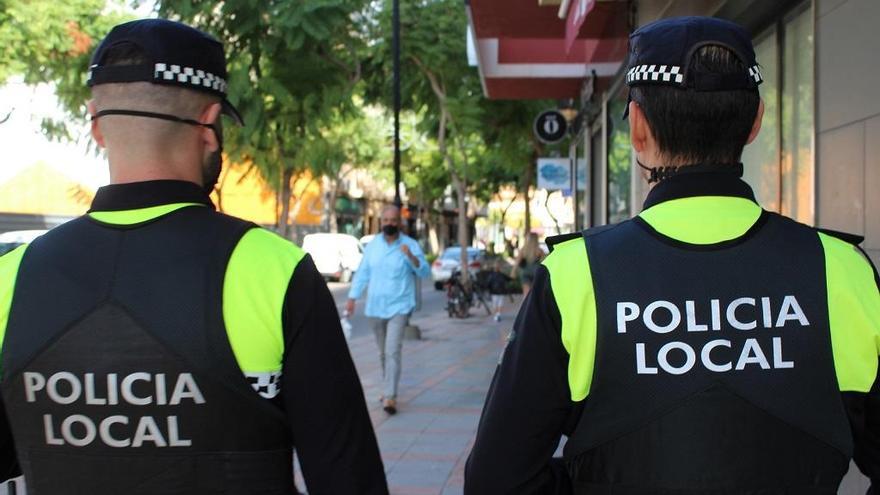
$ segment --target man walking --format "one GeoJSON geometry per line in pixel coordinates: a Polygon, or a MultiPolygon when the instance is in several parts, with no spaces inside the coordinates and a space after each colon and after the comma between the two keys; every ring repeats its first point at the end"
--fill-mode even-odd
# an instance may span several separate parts
{"type": "Polygon", "coordinates": [[[421,249],[416,241],[400,231],[400,209],[390,205],[383,208],[381,215],[382,235],[374,238],[366,247],[362,261],[355,274],[346,307],[348,314],[354,313],[356,300],[367,290],[365,311],[376,338],[383,376],[383,409],[389,414],[396,414],[398,387],[401,371],[401,352],[404,333],[410,315],[416,304],[416,290],[415,277],[428,277],[430,270],[421,249]]]}

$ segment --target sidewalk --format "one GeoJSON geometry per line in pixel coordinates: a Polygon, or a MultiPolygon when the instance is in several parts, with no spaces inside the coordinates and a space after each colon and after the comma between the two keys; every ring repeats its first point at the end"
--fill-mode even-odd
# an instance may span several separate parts
{"type": "Polygon", "coordinates": [[[379,402],[381,379],[375,341],[371,335],[354,338],[350,343],[350,349],[360,375],[384,462],[391,493],[401,495],[462,494],[465,463],[473,442],[482,406],[506,337],[519,306],[519,297],[515,304],[507,304],[501,323],[496,323],[482,310],[472,309],[472,317],[465,319],[450,319],[444,310],[423,311],[414,315],[411,323],[421,328],[422,340],[405,340],[402,357],[403,365],[398,402],[398,414],[390,417],[382,410],[379,402]]]}

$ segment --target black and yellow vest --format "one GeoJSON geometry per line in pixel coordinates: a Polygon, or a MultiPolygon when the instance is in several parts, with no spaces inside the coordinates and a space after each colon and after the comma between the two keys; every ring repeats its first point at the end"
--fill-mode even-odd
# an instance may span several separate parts
{"type": "Polygon", "coordinates": [[[582,415],[564,450],[576,493],[637,495],[648,494],[835,494],[852,456],[853,442],[841,392],[870,390],[876,376],[880,327],[880,298],[870,265],[850,244],[757,207],[743,182],[737,193],[676,198],[653,205],[632,221],[585,231],[581,237],[562,242],[545,261],[562,322],[562,340],[569,354],[569,381],[573,401],[582,403],[582,415]]]}
{"type": "Polygon", "coordinates": [[[282,409],[271,398],[277,394],[283,345],[280,324],[284,288],[302,254],[298,249],[289,250],[278,273],[273,273],[273,256],[265,256],[283,240],[250,224],[195,204],[176,204],[130,212],[95,213],[60,226],[10,255],[19,265],[7,261],[0,269],[15,280],[2,344],[2,393],[30,494],[292,494],[292,440],[282,409]],[[276,301],[261,300],[231,308],[227,300],[247,303],[248,291],[259,298],[256,284],[280,285],[276,301]],[[233,272],[260,267],[265,275],[249,276],[238,284],[233,272]],[[279,321],[267,332],[260,329],[268,312],[279,321]],[[135,220],[117,223],[119,213],[135,220]]]}

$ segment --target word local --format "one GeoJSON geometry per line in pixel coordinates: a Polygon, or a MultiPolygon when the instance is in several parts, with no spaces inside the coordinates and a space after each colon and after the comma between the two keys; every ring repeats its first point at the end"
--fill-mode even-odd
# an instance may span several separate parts
{"type": "MultiPolygon", "coordinates": [[[[53,373],[47,378],[43,373],[28,371],[23,373],[25,400],[30,403],[49,401],[63,406],[79,403],[95,406],[109,406],[126,403],[137,406],[177,406],[186,401],[199,405],[207,402],[191,373],[181,373],[175,377],[160,373],[137,372],[125,375],[111,373],[101,376],[97,381],[95,373],[85,373],[82,377],[67,371],[53,373]]],[[[132,418],[122,415],[113,415],[97,418],[82,414],[70,414],[59,421],[51,414],[42,414],[46,445],[70,445],[76,447],[84,447],[98,440],[105,445],[116,448],[151,446],[160,447],[190,447],[193,441],[182,437],[176,414],[158,418],[148,415],[132,418]]]]}
{"type": "MultiPolygon", "coordinates": [[[[756,329],[760,323],[763,328],[783,328],[789,322],[795,322],[802,327],[810,326],[809,321],[794,295],[786,295],[775,312],[769,297],[760,298],[742,297],[733,300],[722,310],[720,299],[710,299],[708,306],[709,320],[698,321],[696,303],[691,300],[685,301],[684,312],[672,302],[662,300],[652,302],[643,309],[634,302],[618,302],[616,308],[618,334],[627,333],[629,323],[640,319],[645,328],[657,334],[666,334],[681,328],[684,316],[684,326],[687,332],[719,331],[725,328],[747,331],[756,329]]],[[[758,365],[764,370],[794,368],[795,362],[783,359],[782,337],[772,337],[772,364],[756,338],[745,339],[735,364],[731,361],[719,361],[713,358],[712,353],[717,347],[732,349],[734,343],[727,339],[716,339],[706,342],[699,351],[699,359],[704,368],[713,372],[727,372],[733,370],[742,370],[749,365],[758,365]]],[[[697,362],[697,351],[690,344],[679,341],[666,342],[657,352],[656,366],[649,365],[646,343],[636,343],[636,369],[638,374],[658,374],[658,368],[669,374],[680,375],[691,371],[697,362]],[[683,364],[672,364],[668,356],[674,351],[685,358],[683,364]]]]}

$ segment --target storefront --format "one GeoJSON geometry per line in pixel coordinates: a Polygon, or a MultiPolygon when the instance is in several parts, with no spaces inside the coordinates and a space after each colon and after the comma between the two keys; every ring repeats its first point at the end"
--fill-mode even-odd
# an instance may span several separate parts
{"type": "Polygon", "coordinates": [[[621,118],[627,95],[623,80],[628,32],[655,19],[686,15],[711,15],[733,20],[747,27],[752,33],[764,77],[761,92],[766,108],[760,137],[744,151],[745,176],[764,208],[785,214],[805,223],[867,236],[864,245],[875,261],[880,261],[880,143],[880,101],[872,84],[880,73],[880,65],[868,62],[876,58],[874,32],[880,17],[880,2],[873,0],[631,0],[516,0],[516,9],[495,8],[499,0],[470,0],[468,10],[485,92],[488,98],[507,99],[551,98],[578,102],[578,133],[571,139],[570,158],[586,160],[587,185],[575,203],[577,228],[617,222],[638,213],[648,188],[630,152],[628,122],[621,118]]]}

